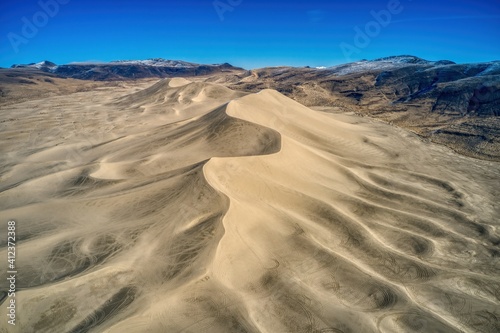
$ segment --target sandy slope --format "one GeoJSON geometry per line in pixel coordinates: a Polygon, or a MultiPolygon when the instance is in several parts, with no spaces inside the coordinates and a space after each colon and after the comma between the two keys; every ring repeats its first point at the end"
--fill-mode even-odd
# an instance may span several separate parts
{"type": "MultiPolygon", "coordinates": [[[[306,108],[271,89],[245,96],[218,85],[175,79],[146,85],[109,88],[5,106],[0,111],[0,178],[0,220],[4,231],[9,218],[17,221],[18,316],[15,328],[0,320],[0,332],[423,332],[496,332],[500,330],[500,209],[497,203],[500,185],[500,164],[462,157],[445,148],[425,143],[410,133],[381,123],[343,114],[328,114],[306,108]]],[[[5,239],[1,239],[0,258],[6,258],[5,239]]],[[[6,302],[2,300],[0,316],[6,318],[6,302]]]]}

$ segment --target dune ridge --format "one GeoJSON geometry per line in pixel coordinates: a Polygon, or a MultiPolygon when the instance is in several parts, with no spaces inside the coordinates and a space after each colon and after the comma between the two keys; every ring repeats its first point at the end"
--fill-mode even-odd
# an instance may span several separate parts
{"type": "MultiPolygon", "coordinates": [[[[1,124],[7,124],[0,146],[6,153],[0,161],[2,182],[0,190],[1,221],[16,220],[19,226],[18,325],[8,332],[442,332],[498,332],[500,313],[500,244],[498,195],[500,169],[498,163],[475,160],[426,142],[403,130],[359,117],[314,111],[272,90],[246,95],[212,84],[171,78],[154,84],[97,90],[90,101],[87,92],[2,107],[1,124]]],[[[0,330],[7,332],[6,322],[1,322],[0,330]]],[[[5,316],[5,294],[1,314],[5,316]]],[[[5,242],[0,251],[5,256],[5,242]]]]}

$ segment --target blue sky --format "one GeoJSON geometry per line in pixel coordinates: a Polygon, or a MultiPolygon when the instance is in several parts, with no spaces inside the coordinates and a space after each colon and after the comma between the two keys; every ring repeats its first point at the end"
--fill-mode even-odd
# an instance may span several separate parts
{"type": "Polygon", "coordinates": [[[229,63],[247,68],[281,65],[304,66],[329,66],[361,59],[372,59],[391,55],[410,54],[431,60],[448,59],[461,63],[500,60],[500,0],[476,1],[446,0],[320,1],[314,0],[302,1],[222,0],[185,1],[121,0],[7,0],[0,3],[0,67],[8,67],[14,63],[26,63],[50,60],[59,64],[72,62],[117,60],[122,59],[144,59],[158,57],[204,63],[229,63]],[[372,14],[378,13],[379,21],[372,14]]]}

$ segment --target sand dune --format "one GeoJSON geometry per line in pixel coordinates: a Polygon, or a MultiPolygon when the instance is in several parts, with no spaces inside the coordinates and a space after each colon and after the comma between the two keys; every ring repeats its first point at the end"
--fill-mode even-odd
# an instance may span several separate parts
{"type": "MultiPolygon", "coordinates": [[[[0,321],[0,332],[420,332],[496,332],[500,330],[500,208],[497,203],[500,190],[500,164],[463,157],[446,148],[424,142],[412,133],[374,121],[344,114],[329,114],[309,109],[270,89],[247,95],[213,84],[174,79],[151,84],[131,84],[10,105],[1,108],[0,210],[3,231],[9,219],[17,221],[17,326],[0,321]]],[[[6,319],[7,283],[2,282],[1,316],[6,319]]],[[[0,258],[7,258],[5,239],[1,240],[0,258]]]]}

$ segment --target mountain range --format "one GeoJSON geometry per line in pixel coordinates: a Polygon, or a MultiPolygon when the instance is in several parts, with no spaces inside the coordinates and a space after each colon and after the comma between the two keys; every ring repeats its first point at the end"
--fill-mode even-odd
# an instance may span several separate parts
{"type": "Polygon", "coordinates": [[[45,72],[55,74],[61,77],[88,80],[113,80],[138,79],[155,77],[188,76],[194,76],[212,74],[218,73],[234,69],[241,69],[232,66],[226,63],[222,64],[208,65],[197,64],[183,61],[173,60],[167,60],[159,58],[144,60],[123,60],[108,62],[93,62],[75,63],[59,65],[47,60],[38,63],[24,64],[14,64],[10,68],[18,68],[37,69],[45,72]]]}
{"type": "Polygon", "coordinates": [[[85,80],[88,87],[93,87],[97,84],[110,84],[129,80],[176,77],[196,77],[200,80],[221,84],[234,90],[245,92],[257,92],[263,89],[274,89],[304,105],[328,112],[347,111],[376,118],[410,130],[425,138],[448,146],[465,155],[488,160],[500,160],[500,61],[468,64],[457,64],[450,60],[430,61],[409,55],[403,55],[370,60],[364,60],[326,68],[296,67],[271,67],[247,70],[227,64],[206,65],[158,58],[146,60],[124,60],[105,63],[76,63],[61,65],[48,61],[23,65],[14,65],[9,69],[0,69],[0,95],[4,100],[0,104],[7,103],[11,94],[23,99],[21,91],[27,90],[31,93],[43,96],[45,88],[49,91],[68,89],[63,85],[58,85],[59,79],[85,80]],[[52,84],[40,86],[47,81],[52,84]]]}

